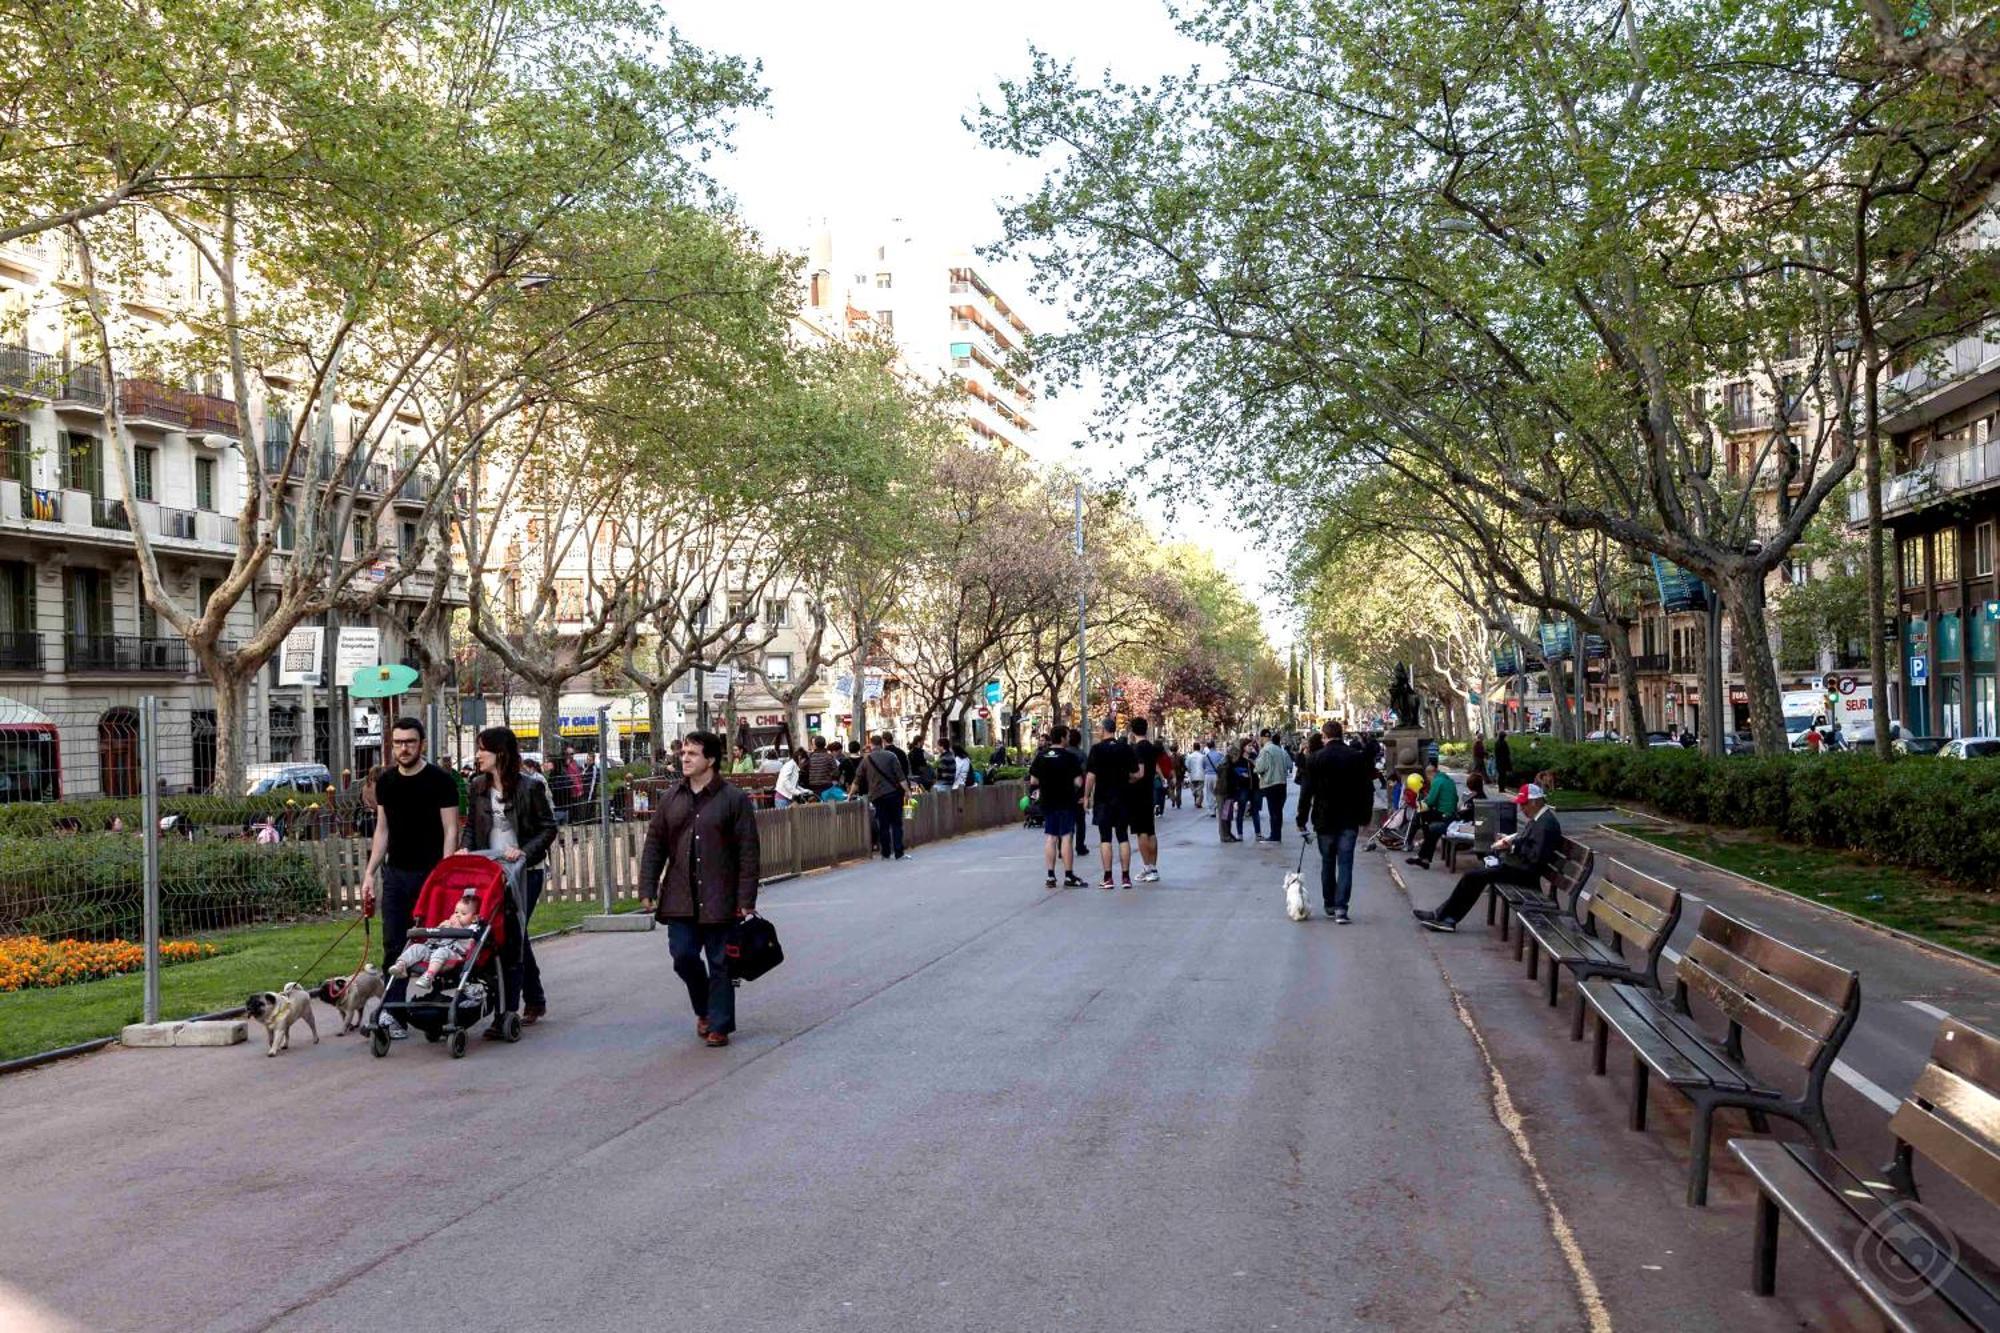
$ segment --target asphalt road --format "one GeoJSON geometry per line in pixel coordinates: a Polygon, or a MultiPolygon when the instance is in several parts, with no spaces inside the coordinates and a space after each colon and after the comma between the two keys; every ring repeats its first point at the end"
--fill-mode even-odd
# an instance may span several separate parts
{"type": "Polygon", "coordinates": [[[722,1052],[700,1046],[660,934],[566,938],[542,951],[554,1013],[518,1046],[479,1045],[461,1062],[416,1039],[379,1062],[352,1036],[266,1060],[258,1049],[107,1052],[0,1082],[0,1327],[32,1329],[590,1328],[1152,1330],[1577,1328],[1586,1318],[1543,1200],[1494,1107],[1490,1072],[1379,859],[1364,858],[1353,927],[1284,919],[1279,885],[1298,848],[1220,845],[1192,809],[1167,815],[1162,885],[1045,893],[1036,836],[1008,829],[927,848],[902,866],[855,866],[772,887],[765,900],[790,955],[784,968],[741,992],[738,1040],[722,1052]]]}

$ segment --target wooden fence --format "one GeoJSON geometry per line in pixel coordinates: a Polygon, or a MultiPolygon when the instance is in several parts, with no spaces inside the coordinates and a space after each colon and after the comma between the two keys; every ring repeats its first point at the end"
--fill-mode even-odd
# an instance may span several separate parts
{"type": "MultiPolygon", "coordinates": [[[[826,805],[811,804],[756,811],[763,873],[767,879],[866,858],[871,848],[871,807],[863,800],[826,805]]],[[[639,820],[605,825],[567,825],[559,833],[548,859],[543,901],[603,901],[603,846],[609,840],[612,901],[634,899],[647,824],[639,820]]],[[[923,793],[905,820],[905,844],[912,847],[1017,821],[1025,784],[1012,781],[958,790],[923,793]]],[[[335,911],[359,907],[369,843],[359,837],[335,837],[311,844],[323,859],[330,906],[335,911]]]]}

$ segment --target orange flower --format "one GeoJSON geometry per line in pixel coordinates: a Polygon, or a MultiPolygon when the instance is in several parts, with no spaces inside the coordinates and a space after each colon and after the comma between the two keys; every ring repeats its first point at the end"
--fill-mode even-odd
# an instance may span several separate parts
{"type": "MultiPolygon", "coordinates": [[[[99,942],[61,939],[50,941],[38,936],[0,936],[0,993],[30,988],[51,987],[138,971],[145,965],[142,945],[119,939],[99,942]]],[[[160,948],[162,963],[176,963],[214,956],[219,951],[216,945],[193,941],[163,941],[160,948]]]]}

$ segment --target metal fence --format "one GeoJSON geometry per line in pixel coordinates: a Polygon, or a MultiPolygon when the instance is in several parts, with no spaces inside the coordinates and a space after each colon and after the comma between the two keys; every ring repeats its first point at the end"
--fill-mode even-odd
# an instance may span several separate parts
{"type": "MultiPolygon", "coordinates": [[[[272,923],[310,920],[359,908],[371,826],[359,780],[320,787],[324,774],[294,774],[255,794],[211,794],[216,763],[213,729],[200,726],[189,702],[146,695],[0,707],[0,990],[134,971],[145,961],[147,1021],[159,1016],[158,958],[176,961],[245,945],[224,935],[272,923]]],[[[635,899],[646,817],[621,817],[629,803],[605,800],[593,810],[573,809],[550,855],[544,900],[613,903],[635,899]]],[[[871,847],[870,806],[854,801],[756,811],[766,878],[802,872],[868,856],[871,847]]],[[[913,846],[1017,819],[1020,782],[915,796],[905,835],[913,846]]]]}

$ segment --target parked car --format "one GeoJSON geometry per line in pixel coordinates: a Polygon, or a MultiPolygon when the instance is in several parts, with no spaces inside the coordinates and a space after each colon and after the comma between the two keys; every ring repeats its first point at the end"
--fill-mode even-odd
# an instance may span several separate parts
{"type": "Polygon", "coordinates": [[[756,748],[751,752],[758,773],[776,773],[781,770],[788,752],[783,745],[768,745],[756,748]]]}
{"type": "Polygon", "coordinates": [[[1892,739],[1893,748],[1902,754],[1934,756],[1938,755],[1948,742],[1946,737],[1900,735],[1892,739]]]}
{"type": "Polygon", "coordinates": [[[1724,734],[1724,755],[1754,754],[1756,749],[1754,735],[1749,729],[1724,734]]]}
{"type": "Polygon", "coordinates": [[[2000,738],[1982,737],[1967,737],[1949,740],[1938,752],[1940,757],[1960,759],[2000,757],[2000,738]]]}
{"type": "Polygon", "coordinates": [[[1652,748],[1681,748],[1679,740],[1675,734],[1663,731],[1650,731],[1646,735],[1647,745],[1652,748]]]}
{"type": "Polygon", "coordinates": [[[259,795],[275,793],[292,793],[323,794],[333,783],[332,774],[326,766],[318,764],[268,763],[249,766],[246,770],[246,795],[259,795]]]}
{"type": "Polygon", "coordinates": [[[1585,739],[1590,742],[1617,743],[1621,740],[1619,733],[1615,729],[1611,730],[1598,730],[1588,733],[1585,739]]]}

